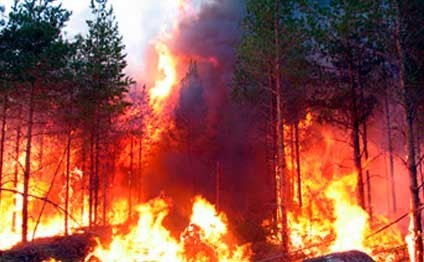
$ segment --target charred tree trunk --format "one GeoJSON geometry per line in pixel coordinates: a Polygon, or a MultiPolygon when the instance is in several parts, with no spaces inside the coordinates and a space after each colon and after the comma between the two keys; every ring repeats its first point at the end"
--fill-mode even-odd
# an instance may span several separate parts
{"type": "Polygon", "coordinates": [[[131,134],[130,147],[130,159],[128,177],[128,218],[130,219],[132,215],[132,196],[133,178],[133,159],[134,141],[133,137],[131,134]]]}
{"type": "Polygon", "coordinates": [[[368,166],[369,165],[368,161],[369,161],[368,140],[368,134],[367,125],[366,121],[364,121],[363,126],[363,135],[362,137],[363,141],[363,145],[364,157],[366,165],[366,171],[365,169],[366,174],[366,178],[367,206],[367,210],[371,220],[373,219],[372,197],[371,194],[371,181],[370,174],[368,166]]]}
{"type": "Polygon", "coordinates": [[[71,142],[72,138],[71,135],[71,131],[68,131],[67,139],[66,158],[66,176],[65,203],[65,212],[64,217],[65,215],[64,223],[65,235],[68,235],[69,231],[68,212],[69,214],[69,202],[70,182],[70,166],[71,146],[71,142]]]}
{"type": "Polygon", "coordinates": [[[89,218],[89,222],[90,228],[93,224],[93,217],[94,195],[94,175],[95,177],[94,170],[94,158],[95,160],[94,151],[94,127],[91,131],[90,138],[90,163],[89,182],[89,214],[88,212],[89,218]]]}
{"type": "MultiPolygon", "coordinates": [[[[109,176],[107,172],[105,172],[103,176],[103,192],[102,215],[102,221],[104,227],[107,223],[107,206],[108,192],[109,176]]],[[[103,165],[103,170],[109,170],[108,168],[109,162],[107,159],[103,165]]],[[[109,159],[109,156],[108,157],[109,159]]]]}
{"type": "Polygon", "coordinates": [[[390,183],[391,205],[392,211],[394,214],[397,210],[396,195],[395,187],[394,170],[394,154],[392,136],[392,128],[389,104],[388,97],[388,90],[386,87],[386,90],[384,98],[384,103],[386,119],[387,136],[387,140],[389,156],[389,169],[390,179],[389,183],[390,183]]]}
{"type": "Polygon", "coordinates": [[[221,167],[219,162],[216,162],[216,169],[215,174],[216,172],[215,179],[215,187],[216,185],[215,192],[215,197],[216,209],[219,213],[220,209],[220,194],[221,188],[220,190],[221,178],[221,167]]]}
{"type": "Polygon", "coordinates": [[[288,192],[287,193],[288,200],[287,201],[287,206],[291,208],[294,206],[294,202],[295,186],[296,169],[296,158],[295,151],[296,153],[295,144],[295,124],[291,124],[290,127],[290,153],[291,169],[290,176],[288,176],[287,181],[288,192]]]}
{"type": "Polygon", "coordinates": [[[359,206],[364,210],[366,210],[365,201],[365,197],[363,177],[363,171],[361,159],[360,134],[360,122],[358,113],[357,88],[353,73],[353,66],[351,61],[349,67],[349,77],[351,88],[351,116],[352,126],[351,135],[353,150],[353,158],[354,162],[355,170],[357,174],[357,198],[359,206]]]}
{"type": "Polygon", "coordinates": [[[357,174],[357,192],[358,204],[364,209],[362,210],[366,210],[365,201],[365,196],[363,178],[363,172],[361,159],[360,142],[359,129],[359,125],[357,121],[353,120],[352,140],[353,144],[353,154],[354,160],[355,170],[357,174]]]}
{"type": "Polygon", "coordinates": [[[420,161],[418,164],[419,168],[420,180],[420,184],[419,188],[421,189],[422,195],[423,200],[424,198],[424,180],[423,163],[423,154],[421,148],[421,138],[420,136],[417,140],[417,151],[418,159],[420,159],[420,161]]]}
{"type": "Polygon", "coordinates": [[[22,242],[25,243],[27,242],[28,225],[28,210],[29,184],[31,172],[31,157],[32,135],[33,123],[35,100],[34,102],[35,92],[35,84],[31,82],[30,88],[28,105],[27,128],[27,140],[25,154],[26,152],[25,161],[24,177],[23,186],[23,192],[22,215],[22,242]]]}
{"type": "Polygon", "coordinates": [[[82,138],[81,153],[81,160],[82,164],[81,169],[82,173],[81,190],[81,195],[82,193],[81,200],[82,205],[81,208],[81,217],[83,220],[84,221],[85,212],[87,212],[86,208],[85,210],[86,198],[86,185],[87,181],[86,162],[86,148],[85,138],[82,138]]]}
{"type": "Polygon", "coordinates": [[[414,127],[414,105],[412,101],[412,97],[409,86],[405,83],[405,71],[403,47],[401,43],[400,22],[400,13],[396,1],[394,4],[397,12],[396,16],[395,33],[396,48],[399,73],[399,85],[400,89],[403,94],[404,108],[404,113],[406,132],[407,160],[408,169],[410,184],[410,199],[411,217],[413,224],[414,242],[415,262],[423,262],[423,249],[422,226],[420,205],[419,190],[417,178],[417,171],[415,150],[414,127]]]}
{"type": "MultiPolygon", "coordinates": [[[[419,189],[417,175],[417,169],[415,157],[414,133],[413,128],[413,117],[411,113],[410,109],[406,109],[407,135],[408,165],[408,169],[410,182],[411,208],[413,223],[414,239],[415,261],[419,262],[423,262],[423,247],[422,228],[421,213],[420,206],[419,189]]],[[[405,100],[409,100],[408,95],[408,91],[406,88],[405,93],[405,100]]],[[[406,106],[407,108],[412,106],[406,101],[407,105],[406,106]]]]}
{"type": "Polygon", "coordinates": [[[300,209],[302,208],[302,190],[301,186],[302,186],[301,178],[301,174],[300,155],[300,149],[299,130],[299,122],[296,122],[295,127],[295,141],[296,159],[296,163],[297,183],[297,196],[300,209]]]}
{"type": "MultiPolygon", "coordinates": [[[[5,94],[3,97],[3,104],[1,129],[0,148],[0,187],[2,186],[3,174],[4,153],[5,149],[5,143],[6,123],[7,118],[8,100],[8,96],[5,94]]],[[[1,207],[1,199],[2,201],[1,194],[1,190],[0,193],[0,209],[1,207]]]]}
{"type": "Polygon", "coordinates": [[[143,193],[142,186],[143,182],[142,175],[143,175],[142,168],[142,155],[143,137],[143,133],[141,130],[140,139],[139,137],[138,163],[138,176],[137,195],[137,199],[138,203],[141,203],[142,199],[142,191],[143,193]]]}
{"type": "MultiPolygon", "coordinates": [[[[13,182],[13,188],[18,192],[20,191],[18,187],[19,177],[19,156],[20,152],[21,134],[21,120],[22,110],[21,106],[19,106],[18,115],[18,119],[16,131],[15,153],[14,175],[13,182]]],[[[17,194],[15,194],[14,197],[14,206],[15,208],[13,212],[12,219],[12,231],[16,233],[18,227],[17,222],[17,211],[16,211],[18,207],[18,197],[21,197],[17,194]]]]}
{"type": "MultiPolygon", "coordinates": [[[[100,179],[99,169],[100,161],[99,163],[100,141],[100,137],[99,130],[96,131],[95,144],[95,158],[94,187],[94,223],[97,224],[98,220],[99,200],[100,179]]],[[[99,123],[97,126],[100,127],[99,123]]]]}
{"type": "MultiPolygon", "coordinates": [[[[274,89],[274,84],[272,74],[272,68],[270,68],[268,75],[269,97],[267,129],[266,140],[266,145],[267,163],[270,186],[271,190],[269,191],[274,192],[272,197],[271,206],[277,207],[277,200],[276,187],[277,189],[276,180],[277,175],[276,173],[277,169],[276,156],[276,146],[277,144],[275,139],[276,137],[276,130],[275,126],[276,120],[276,111],[274,89]]],[[[272,211],[273,220],[277,222],[277,214],[276,209],[272,211]]]]}
{"type": "Polygon", "coordinates": [[[284,142],[284,128],[281,93],[282,92],[281,71],[280,44],[280,34],[279,30],[280,26],[279,17],[279,3],[277,0],[275,3],[274,32],[275,55],[274,64],[276,107],[276,134],[277,152],[276,181],[277,189],[276,187],[277,209],[277,220],[281,225],[280,233],[281,235],[281,251],[284,256],[288,255],[288,236],[287,213],[287,183],[285,159],[284,142]]]}

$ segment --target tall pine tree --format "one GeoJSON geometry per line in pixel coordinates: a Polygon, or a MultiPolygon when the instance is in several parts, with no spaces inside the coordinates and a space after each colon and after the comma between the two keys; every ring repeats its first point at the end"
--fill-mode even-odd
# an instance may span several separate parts
{"type": "MultiPolygon", "coordinates": [[[[100,170],[99,160],[101,156],[102,147],[107,146],[101,141],[106,141],[112,127],[112,119],[122,112],[128,104],[124,98],[132,81],[129,77],[125,75],[124,70],[127,65],[125,58],[124,47],[118,28],[118,25],[114,16],[112,7],[108,8],[106,0],[92,0],[90,6],[92,13],[93,19],[87,21],[89,31],[83,42],[83,54],[85,63],[83,72],[84,76],[85,86],[81,91],[78,99],[80,108],[85,115],[84,124],[89,140],[90,169],[89,174],[89,210],[90,224],[96,223],[98,219],[100,180],[104,182],[109,178],[106,177],[100,178],[100,170]]],[[[107,192],[103,192],[104,200],[107,192]]]]}
{"type": "Polygon", "coordinates": [[[61,30],[71,14],[59,5],[54,5],[55,0],[45,0],[41,1],[31,0],[16,1],[12,11],[9,15],[9,19],[1,36],[1,55],[8,58],[3,61],[9,75],[9,80],[13,82],[13,87],[18,91],[20,104],[25,108],[26,118],[26,137],[25,158],[23,182],[22,223],[22,241],[27,242],[28,224],[28,202],[31,171],[31,158],[34,123],[35,116],[41,103],[48,100],[51,88],[61,76],[62,70],[66,63],[66,58],[70,50],[68,43],[63,39],[61,30]]]}

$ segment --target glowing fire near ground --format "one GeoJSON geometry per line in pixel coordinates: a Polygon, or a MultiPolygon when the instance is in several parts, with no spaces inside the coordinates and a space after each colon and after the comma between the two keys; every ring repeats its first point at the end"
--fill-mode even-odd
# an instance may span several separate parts
{"type": "Polygon", "coordinates": [[[154,199],[149,202],[142,205],[138,206],[137,210],[139,218],[136,226],[132,227],[129,233],[125,234],[114,234],[112,242],[106,247],[99,243],[99,245],[91,254],[87,256],[86,261],[90,261],[94,256],[102,261],[174,261],[216,261],[241,262],[250,260],[251,252],[248,244],[240,246],[233,244],[228,236],[228,232],[225,215],[216,211],[213,205],[199,196],[195,198],[190,223],[181,235],[179,239],[175,239],[169,230],[164,227],[163,222],[169,211],[169,206],[166,200],[159,198],[154,199]]]}
{"type": "Polygon", "coordinates": [[[351,195],[354,195],[354,190],[350,192],[345,189],[354,189],[356,184],[356,174],[354,174],[345,176],[339,180],[332,183],[325,192],[327,197],[333,201],[334,208],[334,212],[336,219],[334,223],[336,238],[335,242],[330,246],[331,251],[344,251],[354,249],[365,251],[367,251],[364,245],[365,229],[366,231],[367,223],[369,218],[368,214],[353,201],[351,195]]]}
{"type": "MultiPolygon", "coordinates": [[[[369,216],[355,201],[356,173],[335,168],[328,171],[323,167],[326,162],[334,163],[346,157],[339,153],[339,148],[331,131],[324,127],[316,127],[309,113],[299,128],[306,133],[311,126],[320,129],[323,143],[302,152],[302,181],[301,185],[303,204],[302,208],[295,208],[288,214],[290,250],[293,254],[302,253],[303,257],[311,257],[328,253],[356,249],[366,252],[378,261],[391,261],[392,257],[384,252],[382,256],[379,251],[392,247],[402,246],[404,242],[399,230],[395,227],[388,228],[384,232],[374,235],[375,230],[388,223],[388,219],[381,216],[374,216],[372,222],[369,216]]],[[[198,195],[194,200],[190,221],[184,230],[175,237],[175,233],[165,227],[164,221],[171,209],[168,200],[161,198],[157,198],[136,207],[138,219],[126,232],[120,231],[116,225],[128,223],[127,212],[129,208],[126,200],[113,199],[112,212],[109,212],[108,223],[115,225],[112,239],[110,243],[103,243],[98,239],[98,245],[86,258],[86,262],[98,259],[102,261],[216,261],[237,262],[250,261],[254,255],[250,244],[238,245],[229,231],[227,217],[222,213],[218,213],[213,205],[198,195]]],[[[169,112],[164,110],[176,97],[179,78],[177,70],[179,60],[172,52],[166,41],[157,41],[154,45],[158,60],[157,69],[158,73],[153,87],[149,89],[150,105],[156,114],[145,120],[148,124],[146,135],[152,141],[160,141],[161,132],[173,124],[169,112]]],[[[0,249],[8,249],[20,241],[20,221],[22,197],[11,192],[5,192],[2,199],[0,227],[0,239],[9,241],[0,241],[0,249]]],[[[40,203],[33,199],[30,203],[30,231],[38,227],[33,237],[39,237],[60,235],[64,233],[63,215],[60,211],[50,212],[39,222],[35,219],[39,212],[40,203]]],[[[70,229],[88,225],[85,193],[77,180],[71,186],[71,196],[75,203],[71,203],[70,212],[72,216],[70,223],[70,229]]],[[[30,194],[43,196],[49,190],[47,185],[55,182],[34,178],[30,194]]],[[[262,225],[269,231],[268,243],[278,245],[280,237],[273,227],[275,221],[268,219],[262,225]]],[[[299,204],[295,197],[297,193],[296,188],[291,191],[292,207],[299,204]]],[[[295,172],[296,166],[288,163],[288,172],[295,172]]],[[[6,187],[21,192],[23,187],[19,184],[14,187],[6,187]]],[[[212,58],[208,58],[213,65],[218,66],[218,62],[212,58]]],[[[179,6],[186,6],[186,1],[179,0],[179,6]]],[[[63,192],[63,187],[55,193],[60,196],[63,192]]],[[[123,153],[121,158],[127,161],[128,155],[123,153]]],[[[63,206],[63,199],[58,199],[58,205],[63,206]]],[[[288,146],[286,155],[293,155],[288,146]]],[[[147,151],[148,144],[143,144],[143,150],[147,151]]],[[[411,242],[412,235],[408,235],[407,242],[411,242]]],[[[131,143],[126,141],[127,149],[131,143]]],[[[288,135],[291,130],[285,130],[288,135]]]]}
{"type": "MultiPolygon", "coordinates": [[[[394,255],[383,251],[391,248],[404,246],[404,242],[400,231],[396,225],[385,229],[381,232],[374,233],[389,222],[388,218],[374,214],[372,221],[368,213],[357,204],[356,195],[357,176],[355,172],[344,173],[337,167],[329,168],[328,163],[332,164],[345,158],[337,143],[333,132],[327,128],[321,127],[322,144],[311,148],[303,153],[302,171],[302,191],[303,205],[300,211],[298,207],[297,191],[292,193],[292,201],[293,211],[289,212],[288,216],[290,247],[292,254],[301,253],[309,257],[324,255],[328,253],[355,250],[359,250],[369,254],[377,261],[397,261],[394,255]]],[[[271,229],[268,241],[274,244],[279,244],[280,236],[271,229]]],[[[267,228],[271,226],[270,221],[264,221],[263,227],[267,228]]],[[[296,167],[289,164],[288,168],[291,173],[296,167]]],[[[311,119],[304,120],[308,123],[311,119]]],[[[289,150],[286,155],[291,155],[289,150]]]]}

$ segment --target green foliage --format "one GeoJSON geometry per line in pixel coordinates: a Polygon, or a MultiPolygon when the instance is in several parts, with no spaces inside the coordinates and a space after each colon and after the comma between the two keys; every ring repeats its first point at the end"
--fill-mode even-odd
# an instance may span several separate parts
{"type": "Polygon", "coordinates": [[[344,128],[352,128],[352,120],[359,124],[365,122],[373,113],[377,100],[377,88],[383,88],[376,84],[375,72],[380,69],[384,61],[376,52],[383,52],[379,27],[384,13],[382,2],[376,1],[338,1],[334,0],[325,5],[314,5],[314,10],[308,18],[311,39],[310,43],[313,48],[314,61],[319,73],[321,85],[317,85],[311,103],[319,112],[320,119],[336,124],[344,128]]]}
{"type": "Polygon", "coordinates": [[[300,94],[304,92],[305,85],[308,79],[309,70],[307,58],[308,50],[306,30],[306,17],[303,10],[305,3],[301,1],[291,1],[269,0],[262,1],[250,0],[247,3],[247,14],[243,24],[243,34],[241,42],[237,49],[237,57],[233,85],[233,96],[237,101],[255,103],[261,105],[268,103],[270,97],[276,95],[271,92],[274,79],[280,75],[283,82],[282,96],[286,104],[290,104],[290,107],[286,106],[287,115],[299,119],[297,113],[303,110],[299,107],[295,106],[293,102],[298,100],[300,94]],[[280,72],[274,72],[276,60],[279,64],[280,72]],[[275,45],[278,36],[278,49],[275,45]]]}
{"type": "Polygon", "coordinates": [[[62,39],[61,31],[71,14],[59,5],[53,5],[54,0],[37,1],[35,0],[26,0],[22,2],[17,1],[11,13],[10,13],[8,22],[1,34],[0,56],[2,71],[8,73],[5,77],[11,80],[23,82],[34,82],[38,80],[48,81],[52,77],[57,76],[57,69],[61,68],[65,65],[67,52],[69,52],[68,43],[62,39]]]}
{"type": "MultiPolygon", "coordinates": [[[[423,84],[424,86],[424,59],[423,61],[424,53],[424,19],[423,15],[424,9],[424,1],[412,0],[414,1],[398,1],[399,9],[401,17],[400,26],[401,24],[401,42],[404,52],[404,61],[406,77],[406,84],[410,92],[409,98],[414,106],[415,113],[418,113],[419,109],[423,110],[424,92],[423,84]]],[[[419,112],[424,115],[424,111],[419,112]]]]}
{"type": "MultiPolygon", "coordinates": [[[[123,71],[127,65],[125,58],[124,49],[112,8],[107,8],[107,1],[91,1],[90,5],[92,12],[93,19],[87,21],[89,31],[87,37],[77,36],[73,42],[64,39],[62,32],[71,14],[54,0],[22,0],[15,3],[0,34],[0,70],[1,92],[22,90],[24,95],[32,85],[36,85],[36,94],[38,98],[44,97],[43,101],[39,99],[37,103],[45,109],[55,109],[55,114],[60,122],[64,120],[74,126],[84,120],[88,123],[93,123],[95,118],[101,118],[103,122],[122,112],[129,105],[124,98],[132,81],[123,71]]],[[[18,94],[22,97],[22,91],[18,94]]]]}
{"type": "Polygon", "coordinates": [[[123,98],[128,91],[128,87],[133,82],[123,71],[127,65],[124,52],[125,47],[122,43],[122,38],[119,33],[118,26],[114,16],[112,8],[107,8],[107,1],[91,1],[91,9],[94,19],[86,21],[89,28],[88,35],[82,39],[81,53],[84,63],[82,73],[84,77],[83,81],[85,82],[80,93],[81,107],[89,116],[96,117],[101,117],[100,113],[107,117],[121,113],[129,105],[123,98]]]}

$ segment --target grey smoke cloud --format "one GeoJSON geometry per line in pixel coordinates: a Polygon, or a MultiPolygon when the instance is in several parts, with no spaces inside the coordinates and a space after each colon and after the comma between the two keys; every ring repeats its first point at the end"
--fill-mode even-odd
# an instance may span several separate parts
{"type": "Polygon", "coordinates": [[[235,48],[240,39],[241,31],[241,22],[245,12],[245,0],[236,1],[232,0],[217,0],[215,1],[203,4],[197,16],[186,17],[179,23],[177,35],[173,39],[172,50],[178,55],[183,55],[197,60],[199,67],[200,77],[205,88],[207,99],[211,105],[216,105],[222,97],[228,90],[228,86],[231,80],[235,55],[235,48]]]}

